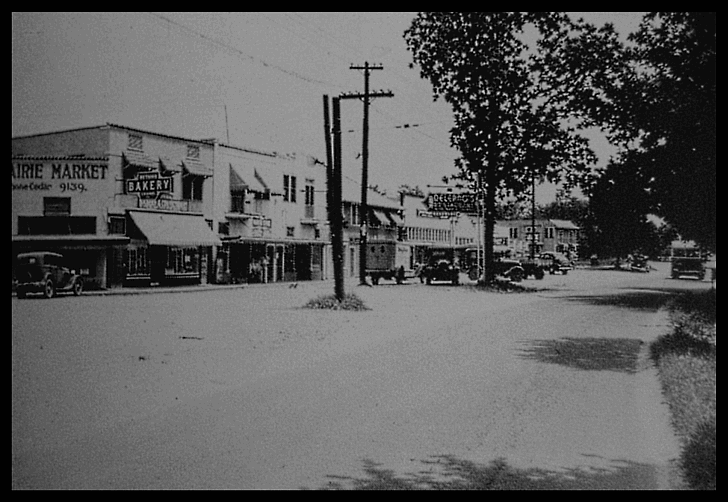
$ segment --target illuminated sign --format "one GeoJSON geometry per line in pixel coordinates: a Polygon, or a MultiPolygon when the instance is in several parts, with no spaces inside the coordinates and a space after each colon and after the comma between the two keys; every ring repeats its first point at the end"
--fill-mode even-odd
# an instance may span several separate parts
{"type": "Polygon", "coordinates": [[[151,198],[155,197],[161,193],[173,193],[173,180],[172,176],[162,176],[157,172],[141,172],[134,178],[129,179],[125,181],[126,193],[131,194],[138,194],[143,198],[151,198]]]}

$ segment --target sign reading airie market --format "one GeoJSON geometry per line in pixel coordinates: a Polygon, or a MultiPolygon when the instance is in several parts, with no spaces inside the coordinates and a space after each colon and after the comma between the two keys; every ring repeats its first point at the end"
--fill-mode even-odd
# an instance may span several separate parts
{"type": "Polygon", "coordinates": [[[126,193],[131,194],[138,194],[143,198],[155,198],[161,193],[173,193],[173,180],[172,176],[162,176],[157,172],[139,172],[135,178],[125,180],[126,193]]]}
{"type": "Polygon", "coordinates": [[[477,201],[476,194],[472,193],[429,193],[427,200],[427,204],[430,211],[436,213],[464,213],[473,214],[477,213],[477,201]]]}

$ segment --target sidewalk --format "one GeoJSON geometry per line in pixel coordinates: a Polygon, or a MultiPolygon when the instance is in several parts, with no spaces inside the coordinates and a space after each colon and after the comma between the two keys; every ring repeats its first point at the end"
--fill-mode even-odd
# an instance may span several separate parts
{"type": "MultiPolygon", "coordinates": [[[[206,284],[174,286],[123,287],[95,290],[84,290],[80,296],[99,296],[122,295],[155,294],[164,293],[185,293],[209,291],[265,287],[290,287],[294,284],[299,284],[312,283],[319,284],[328,282],[333,280],[319,280],[315,281],[280,282],[270,283],[238,284],[206,284]]],[[[12,297],[16,296],[15,291],[12,291],[12,297]]],[[[64,296],[72,293],[60,293],[64,296]]]]}

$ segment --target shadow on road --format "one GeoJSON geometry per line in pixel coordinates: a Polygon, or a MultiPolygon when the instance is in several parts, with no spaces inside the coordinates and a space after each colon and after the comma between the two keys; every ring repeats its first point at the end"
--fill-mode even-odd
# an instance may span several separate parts
{"type": "Polygon", "coordinates": [[[327,476],[332,480],[320,490],[566,490],[645,489],[654,472],[654,467],[629,461],[617,461],[614,468],[606,469],[566,469],[562,471],[550,471],[536,468],[520,469],[512,467],[503,459],[496,459],[486,465],[460,459],[450,455],[440,455],[419,462],[427,466],[427,470],[398,476],[394,471],[382,468],[380,464],[368,459],[364,459],[364,475],[360,477],[350,476],[327,476]]]}
{"type": "Polygon", "coordinates": [[[580,302],[593,305],[621,307],[635,309],[646,310],[656,312],[662,308],[667,306],[670,302],[678,293],[677,291],[655,289],[651,290],[646,290],[628,291],[623,293],[611,295],[584,295],[564,296],[560,298],[569,301],[580,302]]]}
{"type": "Polygon", "coordinates": [[[637,339],[619,338],[563,338],[554,340],[532,340],[520,342],[525,347],[518,353],[520,357],[546,363],[560,364],[572,368],[584,370],[611,371],[634,373],[638,371],[639,352],[643,342],[637,339]]]}

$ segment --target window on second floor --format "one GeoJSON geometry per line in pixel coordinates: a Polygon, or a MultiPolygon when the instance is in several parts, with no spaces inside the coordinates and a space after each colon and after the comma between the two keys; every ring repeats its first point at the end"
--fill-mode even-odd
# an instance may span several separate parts
{"type": "Polygon", "coordinates": [[[143,150],[143,136],[136,134],[128,134],[128,148],[131,150],[135,150],[139,151],[143,150]]]}
{"type": "Polygon", "coordinates": [[[291,175],[283,175],[283,200],[286,201],[296,203],[296,177],[291,175]]]}
{"type": "Polygon", "coordinates": [[[200,147],[197,145],[187,145],[187,152],[186,157],[189,159],[199,160],[200,158],[200,147]]]}
{"type": "Polygon", "coordinates": [[[183,189],[182,198],[185,200],[194,200],[201,201],[203,198],[203,185],[205,178],[204,176],[188,175],[183,176],[182,183],[183,189]]]}
{"type": "Polygon", "coordinates": [[[245,191],[234,191],[236,192],[231,192],[230,197],[231,204],[230,211],[233,213],[245,213],[245,191]]]}
{"type": "Polygon", "coordinates": [[[305,206],[314,206],[314,187],[311,180],[306,180],[305,193],[305,206]]]}

